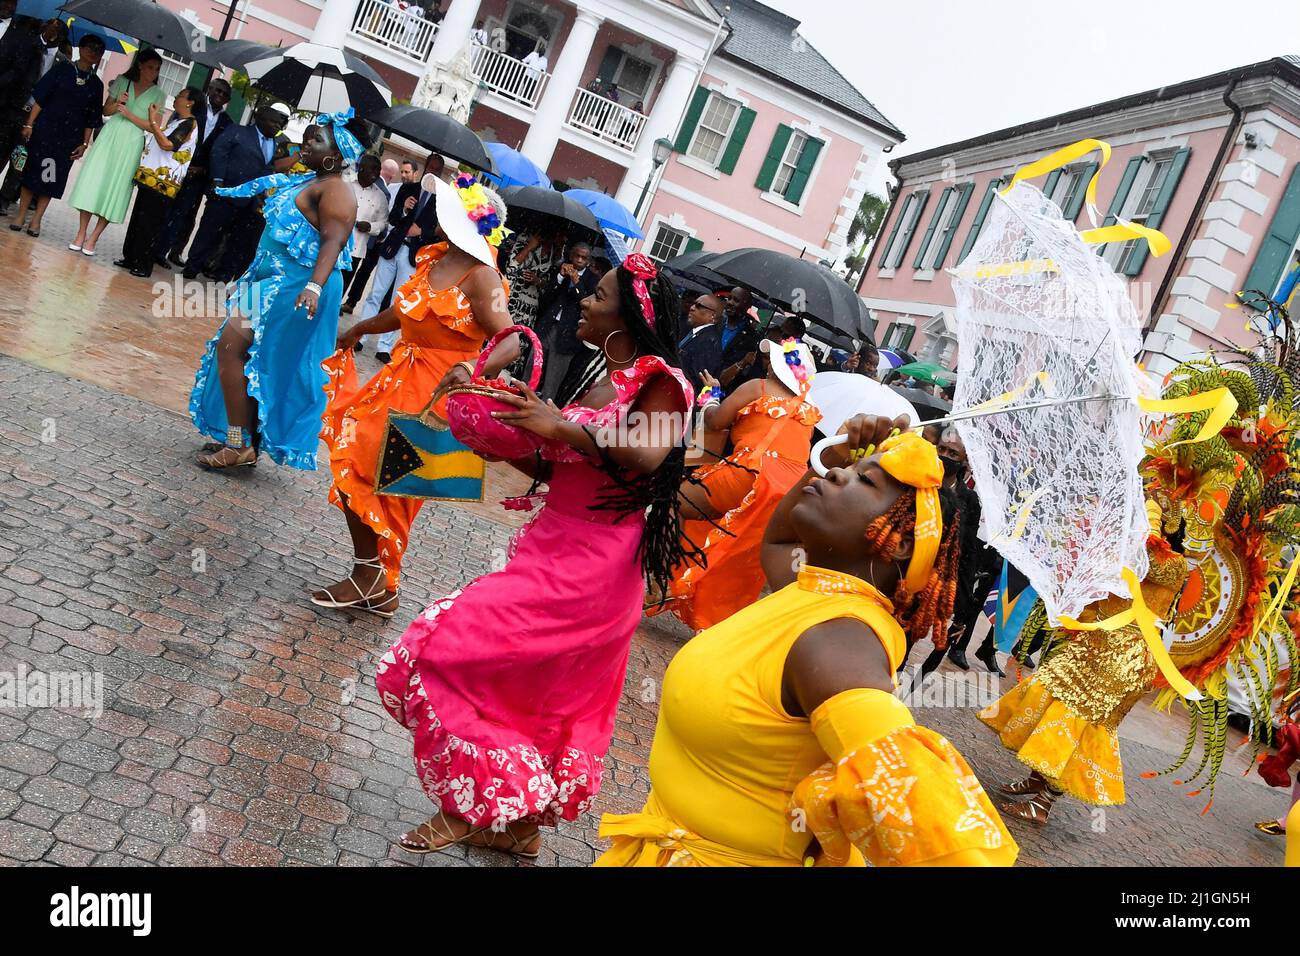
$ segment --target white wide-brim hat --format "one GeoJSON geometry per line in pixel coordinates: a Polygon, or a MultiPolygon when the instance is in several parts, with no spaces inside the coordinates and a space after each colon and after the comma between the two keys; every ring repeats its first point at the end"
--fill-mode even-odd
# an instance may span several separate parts
{"type": "Polygon", "coordinates": [[[459,192],[456,187],[428,173],[422,180],[421,185],[425,190],[434,192],[439,225],[450,243],[479,261],[495,269],[496,263],[490,244],[478,231],[476,224],[471,219],[460,198],[459,192]]]}
{"type": "Polygon", "coordinates": [[[799,357],[802,366],[807,372],[806,382],[801,384],[791,366],[786,359],[785,343],[778,343],[764,338],[759,345],[761,351],[767,353],[768,360],[778,379],[784,386],[796,395],[803,395],[813,380],[816,373],[814,361],[811,350],[801,341],[794,345],[794,351],[799,357]]]}

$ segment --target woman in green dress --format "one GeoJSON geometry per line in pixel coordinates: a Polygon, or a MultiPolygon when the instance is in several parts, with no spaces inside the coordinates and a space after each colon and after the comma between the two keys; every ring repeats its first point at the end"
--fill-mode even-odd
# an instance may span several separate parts
{"type": "Polygon", "coordinates": [[[79,229],[69,248],[92,257],[98,241],[109,222],[124,222],[131,197],[133,178],[140,162],[146,131],[150,130],[165,102],[165,93],[157,83],[162,58],[154,49],[140,51],[129,69],[111,84],[102,112],[108,119],[87,153],[68,201],[80,214],[79,229]],[[98,219],[92,231],[89,224],[96,215],[98,219]]]}

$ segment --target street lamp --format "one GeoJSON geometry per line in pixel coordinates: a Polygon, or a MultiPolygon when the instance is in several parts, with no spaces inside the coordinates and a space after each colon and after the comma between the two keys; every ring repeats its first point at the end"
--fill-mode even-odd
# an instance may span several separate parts
{"type": "Polygon", "coordinates": [[[674,142],[664,137],[655,140],[652,146],[652,156],[653,168],[645,183],[633,213],[634,218],[639,221],[641,209],[649,191],[650,185],[654,180],[659,169],[666,163],[674,148],[674,142]]]}

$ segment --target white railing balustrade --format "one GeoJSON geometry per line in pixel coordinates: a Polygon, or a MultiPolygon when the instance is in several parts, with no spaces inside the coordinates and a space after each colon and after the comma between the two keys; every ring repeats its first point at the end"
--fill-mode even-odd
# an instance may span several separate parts
{"type": "Polygon", "coordinates": [[[354,19],[352,32],[421,61],[426,60],[432,48],[437,31],[437,25],[423,17],[418,6],[414,4],[406,4],[406,9],[402,9],[397,0],[361,0],[354,19]]]}
{"type": "Polygon", "coordinates": [[[634,151],[647,119],[645,115],[587,89],[578,89],[568,119],[569,125],[599,138],[629,152],[634,151]]]}
{"type": "Polygon", "coordinates": [[[499,94],[532,108],[537,106],[550,74],[528,66],[520,60],[502,52],[498,52],[488,47],[473,42],[470,52],[472,72],[486,87],[499,94]]]}

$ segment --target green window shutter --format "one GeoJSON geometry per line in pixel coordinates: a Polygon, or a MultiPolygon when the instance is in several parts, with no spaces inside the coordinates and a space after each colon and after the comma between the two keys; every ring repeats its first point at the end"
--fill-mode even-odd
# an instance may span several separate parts
{"type": "MultiPolygon", "coordinates": [[[[1141,156],[1130,158],[1127,164],[1119,184],[1101,225],[1106,226],[1115,224],[1123,208],[1139,169],[1147,157],[1141,156]]],[[[1103,257],[1108,244],[1097,245],[1096,254],[1103,257]]]]}
{"type": "Polygon", "coordinates": [[[1050,199],[1052,192],[1056,185],[1062,172],[1059,168],[1050,172],[1043,186],[1043,193],[1050,199]]]}
{"type": "Polygon", "coordinates": [[[889,267],[885,257],[892,246],[901,224],[906,218],[910,205],[915,199],[915,193],[911,193],[900,203],[896,201],[891,207],[891,212],[896,212],[892,228],[884,245],[881,249],[881,257],[877,264],[877,270],[889,267]]]}
{"type": "Polygon", "coordinates": [[[908,216],[912,221],[900,238],[898,248],[889,267],[895,268],[903,263],[906,253],[917,226],[920,222],[929,198],[929,191],[917,191],[912,194],[917,197],[916,202],[916,216],[908,216]]]}
{"type": "Polygon", "coordinates": [[[718,168],[720,172],[729,175],[733,173],[744,144],[752,127],[757,111],[742,107],[731,135],[725,148],[718,168]]]}
{"type": "MultiPolygon", "coordinates": [[[[1190,154],[1190,148],[1183,147],[1175,154],[1155,201],[1154,205],[1144,224],[1149,228],[1158,229],[1175,192],[1185,168],[1190,154]]],[[[1149,253],[1149,245],[1143,239],[1134,246],[1127,257],[1128,261],[1124,270],[1124,275],[1137,276],[1141,272],[1149,253]]]]}
{"type": "Polygon", "coordinates": [[[1262,242],[1258,253],[1242,287],[1247,290],[1254,289],[1262,291],[1271,297],[1277,289],[1278,283],[1287,270],[1291,253],[1300,234],[1300,163],[1293,170],[1288,184],[1281,198],[1268,231],[1262,242]]]}
{"type": "Polygon", "coordinates": [[[699,122],[710,94],[709,89],[698,85],[687,111],[683,124],[674,143],[674,151],[682,153],[686,152],[699,122]]]}
{"type": "Polygon", "coordinates": [[[965,260],[976,240],[990,208],[999,184],[1000,180],[995,178],[988,185],[984,194],[964,243],[956,260],[958,265],[965,260]]]}
{"type": "Polygon", "coordinates": [[[941,241],[941,245],[937,251],[934,263],[934,268],[939,269],[943,267],[950,245],[963,216],[974,188],[974,183],[970,182],[958,187],[954,199],[955,205],[951,217],[952,228],[947,231],[941,241]]]}
{"type": "Polygon", "coordinates": [[[785,199],[789,202],[796,205],[800,202],[803,194],[808,184],[811,174],[824,143],[818,139],[808,137],[795,170],[785,193],[785,199]]]}
{"type": "Polygon", "coordinates": [[[779,124],[774,135],[755,184],[758,189],[764,192],[769,190],[793,132],[792,128],[783,124],[779,124]]]}
{"type": "Polygon", "coordinates": [[[917,255],[913,262],[914,268],[920,269],[922,262],[932,240],[937,227],[955,191],[955,187],[946,187],[942,193],[938,204],[918,249],[917,255]]]}
{"type": "Polygon", "coordinates": [[[1071,195],[1066,198],[1063,208],[1063,218],[1071,222],[1075,221],[1080,211],[1085,199],[1087,187],[1098,168],[1098,163],[1092,162],[1083,167],[1081,177],[1076,183],[1071,195]]]}
{"type": "Polygon", "coordinates": [[[910,344],[915,332],[915,326],[895,322],[887,329],[884,341],[892,343],[887,348],[906,350],[910,344]],[[901,334],[901,340],[894,341],[896,331],[901,334]]]}
{"type": "Polygon", "coordinates": [[[688,253],[690,252],[697,251],[703,248],[703,242],[695,237],[689,237],[686,243],[684,252],[688,253]]]}

